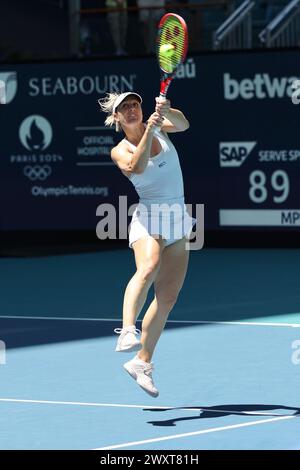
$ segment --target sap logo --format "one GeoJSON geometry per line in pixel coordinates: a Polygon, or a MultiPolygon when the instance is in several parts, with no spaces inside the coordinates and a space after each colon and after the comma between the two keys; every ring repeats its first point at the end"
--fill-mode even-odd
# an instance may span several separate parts
{"type": "Polygon", "coordinates": [[[292,101],[293,104],[298,105],[300,102],[300,80],[295,80],[292,84],[292,88],[293,92],[291,97],[292,101]]]}
{"type": "Polygon", "coordinates": [[[223,167],[240,167],[244,162],[257,143],[258,142],[222,142],[219,144],[220,166],[223,167]]]}
{"type": "Polygon", "coordinates": [[[269,99],[291,97],[292,95],[292,87],[294,82],[297,81],[297,77],[270,77],[270,75],[266,73],[260,74],[255,74],[254,78],[245,78],[241,80],[237,80],[231,77],[229,73],[225,73],[223,76],[224,98],[227,100],[234,100],[240,98],[246,100],[250,100],[254,98],[259,99],[269,99]]]}

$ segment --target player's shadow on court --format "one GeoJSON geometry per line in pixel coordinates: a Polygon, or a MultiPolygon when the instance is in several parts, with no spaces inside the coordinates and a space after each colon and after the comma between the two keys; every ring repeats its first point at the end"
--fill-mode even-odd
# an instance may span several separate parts
{"type": "Polygon", "coordinates": [[[300,416],[300,408],[280,405],[247,404],[240,404],[238,405],[218,405],[210,407],[178,407],[162,409],[160,408],[145,408],[144,411],[159,412],[178,410],[196,410],[200,413],[195,416],[186,416],[172,419],[157,421],[147,421],[154,426],[176,426],[177,422],[201,419],[216,418],[230,415],[245,416],[257,416],[270,417],[298,415],[300,416]],[[278,412],[276,413],[271,413],[272,410],[283,410],[294,411],[294,413],[288,414],[278,412]]]}

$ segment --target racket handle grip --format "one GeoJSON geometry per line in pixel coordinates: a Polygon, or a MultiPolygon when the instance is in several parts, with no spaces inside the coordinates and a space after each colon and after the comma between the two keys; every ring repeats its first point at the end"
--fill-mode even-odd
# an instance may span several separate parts
{"type": "MultiPolygon", "coordinates": [[[[162,98],[166,99],[166,93],[167,95],[166,91],[162,93],[161,91],[159,97],[162,98]]],[[[154,129],[154,131],[159,130],[159,131],[161,130],[161,126],[155,126],[154,129]]]]}

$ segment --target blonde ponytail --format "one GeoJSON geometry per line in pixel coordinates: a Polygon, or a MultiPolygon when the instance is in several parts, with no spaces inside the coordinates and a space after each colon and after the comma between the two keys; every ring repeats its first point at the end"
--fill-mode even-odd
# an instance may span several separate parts
{"type": "Polygon", "coordinates": [[[114,124],[117,132],[123,131],[119,123],[115,121],[115,117],[113,111],[114,104],[119,96],[121,95],[117,93],[107,93],[107,95],[103,98],[98,100],[98,102],[102,111],[108,114],[108,115],[105,120],[104,124],[107,126],[112,127],[114,124]]]}

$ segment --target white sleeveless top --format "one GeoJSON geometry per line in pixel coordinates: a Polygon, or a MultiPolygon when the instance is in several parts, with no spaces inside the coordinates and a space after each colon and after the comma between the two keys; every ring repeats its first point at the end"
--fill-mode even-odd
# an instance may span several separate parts
{"type": "MultiPolygon", "coordinates": [[[[140,202],[147,205],[153,203],[178,203],[184,206],[184,187],[182,173],[177,151],[172,143],[166,134],[159,130],[155,130],[154,135],[158,140],[162,148],[159,154],[149,159],[147,166],[143,173],[139,174],[132,174],[128,176],[139,196],[140,202]]],[[[127,140],[123,139],[134,151],[137,147],[127,140]]]]}

